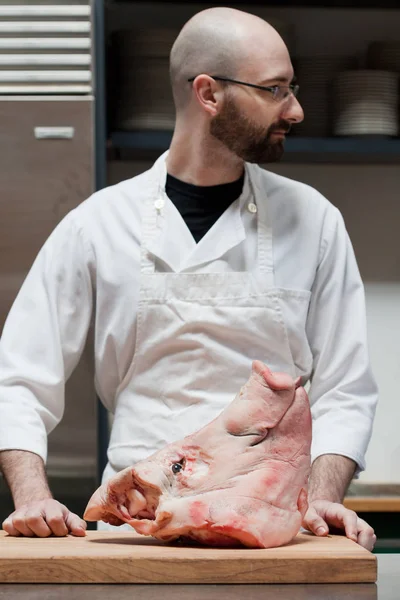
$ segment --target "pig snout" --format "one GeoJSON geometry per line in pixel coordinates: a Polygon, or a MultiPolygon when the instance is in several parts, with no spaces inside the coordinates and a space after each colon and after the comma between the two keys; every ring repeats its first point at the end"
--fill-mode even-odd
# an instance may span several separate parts
{"type": "Polygon", "coordinates": [[[145,489],[138,481],[132,468],[128,468],[118,474],[117,478],[113,481],[101,486],[92,496],[86,508],[84,515],[84,519],[88,521],[104,520],[110,522],[111,515],[123,522],[127,521],[141,514],[147,518],[154,518],[155,498],[151,496],[151,502],[148,502],[145,489]],[[153,511],[148,510],[150,506],[153,507],[153,511]]]}
{"type": "MultiPolygon", "coordinates": [[[[162,517],[157,512],[161,493],[169,496],[178,476],[184,471],[186,464],[186,458],[166,457],[162,465],[149,461],[139,462],[134,468],[130,467],[118,473],[116,477],[100,487],[91,497],[84,513],[84,519],[88,521],[102,520],[113,524],[117,521],[122,522],[131,522],[136,519],[153,521],[162,517]]],[[[165,522],[168,516],[164,513],[161,520],[165,522]]],[[[147,528],[144,523],[139,528],[143,530],[147,528]]]]}
{"type": "Polygon", "coordinates": [[[103,505],[104,501],[103,498],[104,490],[104,486],[100,486],[94,493],[90,499],[84,513],[83,518],[87,521],[97,521],[102,519],[103,515],[103,505]]]}

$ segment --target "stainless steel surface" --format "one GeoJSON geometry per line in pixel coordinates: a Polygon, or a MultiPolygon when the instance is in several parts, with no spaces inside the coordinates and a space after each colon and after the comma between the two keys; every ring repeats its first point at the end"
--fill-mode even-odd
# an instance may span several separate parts
{"type": "Polygon", "coordinates": [[[41,17],[45,16],[58,17],[81,17],[90,16],[90,5],[75,5],[71,4],[65,5],[19,5],[16,4],[12,5],[0,6],[0,17],[41,17]]]}
{"type": "MultiPolygon", "coordinates": [[[[71,94],[90,94],[92,90],[91,84],[61,84],[53,85],[48,83],[44,84],[29,83],[25,85],[21,84],[4,84],[0,85],[0,94],[22,94],[26,95],[35,94],[56,94],[60,95],[71,94]]],[[[58,100],[57,96],[54,96],[56,102],[58,100]]]]}
{"type": "Polygon", "coordinates": [[[6,21],[0,22],[0,32],[5,33],[26,33],[31,34],[42,33],[89,33],[91,30],[90,23],[82,21],[72,21],[74,20],[66,22],[62,21],[34,21],[30,22],[20,21],[6,21]]]}
{"type": "Polygon", "coordinates": [[[36,50],[75,49],[90,49],[91,45],[91,41],[90,38],[73,38],[69,37],[67,38],[27,37],[13,38],[7,37],[9,38],[0,39],[0,49],[36,50]]]}
{"type": "Polygon", "coordinates": [[[10,82],[19,82],[23,83],[32,82],[52,83],[63,82],[91,82],[91,74],[90,70],[45,70],[41,71],[31,70],[6,70],[4,71],[0,71],[0,81],[5,83],[10,82]]]}
{"type": "Polygon", "coordinates": [[[8,54],[0,54],[0,65],[13,66],[61,66],[85,66],[90,65],[90,55],[88,54],[37,54],[8,54]]]}
{"type": "Polygon", "coordinates": [[[0,600],[50,600],[75,598],[73,600],[96,600],[103,595],[108,600],[126,600],[131,597],[137,600],[203,600],[207,598],[214,600],[271,600],[379,600],[398,600],[400,596],[400,554],[383,554],[378,556],[378,583],[376,584],[284,585],[150,585],[94,585],[90,584],[80,585],[6,584],[0,585],[0,600]]]}
{"type": "Polygon", "coordinates": [[[81,0],[76,4],[32,4],[28,3],[0,5],[0,33],[3,38],[0,45],[0,94],[58,93],[53,87],[60,87],[59,93],[92,93],[91,76],[91,62],[92,58],[91,47],[92,36],[91,15],[91,3],[87,0],[81,0]],[[81,48],[82,53],[68,52],[69,48],[81,48]],[[55,49],[65,49],[65,53],[51,51],[55,49]],[[62,42],[54,40],[58,37],[62,42]],[[24,53],[17,51],[23,49],[24,53]]]}
{"type": "Polygon", "coordinates": [[[6,98],[0,100],[0,127],[2,134],[2,158],[0,166],[0,183],[2,191],[0,202],[1,219],[0,226],[0,328],[22,281],[36,256],[39,249],[61,219],[92,193],[94,182],[92,117],[93,101],[13,101],[6,98]],[[33,133],[36,126],[50,128],[57,127],[61,124],[74,128],[75,134],[73,140],[35,140],[33,133]]]}
{"type": "MultiPolygon", "coordinates": [[[[0,169],[0,186],[2,191],[0,202],[0,333],[6,316],[17,293],[40,248],[61,219],[93,192],[94,183],[93,130],[93,101],[89,99],[76,101],[34,100],[15,100],[3,97],[0,101],[0,123],[2,150],[0,169]],[[57,139],[37,140],[34,135],[34,127],[39,126],[53,128],[61,125],[73,127],[75,133],[72,140],[57,139]]],[[[96,467],[96,424],[91,341],[89,337],[89,343],[77,369],[68,382],[66,394],[66,409],[62,422],[51,434],[49,440],[49,471],[91,476],[96,467]]]]}
{"type": "MultiPolygon", "coordinates": [[[[12,590],[12,584],[7,584],[0,588],[0,600],[59,600],[72,598],[76,600],[96,600],[104,595],[109,600],[126,600],[130,597],[139,600],[244,600],[377,600],[376,586],[372,584],[340,586],[336,587],[319,585],[312,586],[298,585],[237,585],[233,586],[223,585],[188,585],[184,586],[172,585],[168,587],[156,585],[83,585],[79,586],[67,585],[27,585],[15,584],[12,590]]],[[[380,595],[379,600],[386,598],[380,595]]]]}

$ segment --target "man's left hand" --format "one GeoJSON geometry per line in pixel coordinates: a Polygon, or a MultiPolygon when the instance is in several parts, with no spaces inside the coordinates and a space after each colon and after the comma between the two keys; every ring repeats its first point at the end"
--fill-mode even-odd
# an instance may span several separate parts
{"type": "Polygon", "coordinates": [[[376,542],[376,536],[372,527],[362,519],[353,511],[341,504],[325,500],[315,500],[310,502],[309,507],[303,520],[302,527],[319,536],[327,535],[331,529],[331,533],[342,533],[371,552],[376,542]]]}

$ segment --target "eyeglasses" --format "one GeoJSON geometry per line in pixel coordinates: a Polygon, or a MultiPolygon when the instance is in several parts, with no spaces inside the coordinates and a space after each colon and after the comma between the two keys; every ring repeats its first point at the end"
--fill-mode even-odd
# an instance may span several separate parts
{"type": "MultiPolygon", "coordinates": [[[[261,90],[270,92],[274,101],[280,102],[287,99],[292,95],[295,97],[297,97],[299,90],[299,85],[295,84],[291,84],[287,86],[281,86],[277,85],[273,86],[263,86],[249,83],[228,78],[224,77],[216,76],[211,76],[214,80],[227,82],[246,86],[261,90]]],[[[188,82],[193,82],[196,77],[192,77],[188,79],[188,82]]]]}

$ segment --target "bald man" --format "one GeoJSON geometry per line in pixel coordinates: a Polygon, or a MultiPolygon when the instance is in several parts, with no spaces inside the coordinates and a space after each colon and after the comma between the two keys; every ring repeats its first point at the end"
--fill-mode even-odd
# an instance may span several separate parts
{"type": "Polygon", "coordinates": [[[65,383],[79,360],[95,307],[96,392],[114,416],[103,483],[119,471],[207,424],[228,404],[248,377],[253,359],[263,360],[274,371],[284,371],[310,384],[309,396],[313,418],[312,469],[309,484],[309,507],[302,526],[321,536],[337,530],[371,550],[376,540],[372,527],[341,504],[350,481],[363,469],[378,395],[368,359],[363,285],[340,212],[313,188],[258,167],[282,158],[286,133],[303,118],[289,53],[279,34],[265,21],[244,12],[222,7],[199,12],[184,26],[172,48],[170,66],[172,88],[176,106],[176,124],[170,149],[147,172],[94,194],[64,218],[45,243],[17,297],[6,322],[0,348],[0,464],[12,492],[16,511],[3,521],[3,529],[13,536],[85,535],[86,523],[52,498],[45,476],[46,437],[62,418],[65,383]]]}

